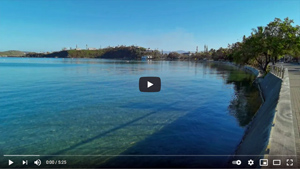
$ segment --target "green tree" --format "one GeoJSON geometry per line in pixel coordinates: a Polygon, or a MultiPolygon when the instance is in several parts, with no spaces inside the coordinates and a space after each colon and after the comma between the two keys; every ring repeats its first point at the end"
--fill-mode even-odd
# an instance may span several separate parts
{"type": "Polygon", "coordinates": [[[170,52],[167,57],[167,58],[172,59],[179,59],[180,58],[180,54],[176,52],[170,52]]]}
{"type": "Polygon", "coordinates": [[[299,51],[299,32],[300,30],[298,25],[294,27],[292,24],[294,22],[288,18],[285,18],[283,21],[276,17],[274,21],[269,23],[265,29],[266,29],[266,35],[268,42],[268,47],[272,56],[271,60],[273,64],[282,56],[288,53],[293,53],[297,55],[299,51]]]}
{"type": "Polygon", "coordinates": [[[243,64],[253,64],[260,68],[261,70],[265,72],[269,63],[271,62],[274,64],[281,57],[286,54],[291,54],[298,57],[300,50],[300,30],[299,26],[293,26],[293,21],[286,17],[283,21],[276,17],[275,20],[271,22],[265,27],[261,26],[257,27],[257,29],[252,29],[252,34],[248,37],[243,37],[242,43],[238,42],[232,46],[234,60],[238,63],[243,64]]]}

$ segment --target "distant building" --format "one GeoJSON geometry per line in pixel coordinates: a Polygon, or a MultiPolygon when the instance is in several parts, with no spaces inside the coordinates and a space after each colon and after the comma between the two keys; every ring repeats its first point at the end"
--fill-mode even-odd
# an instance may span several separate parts
{"type": "Polygon", "coordinates": [[[146,52],[154,52],[158,50],[148,49],[147,48],[146,52]]]}
{"type": "Polygon", "coordinates": [[[182,54],[187,56],[191,56],[193,54],[190,52],[185,52],[187,53],[182,53],[182,54]]]}
{"type": "Polygon", "coordinates": [[[95,48],[87,48],[87,50],[98,50],[95,48]]]}
{"type": "Polygon", "coordinates": [[[153,59],[153,56],[149,55],[146,55],[141,57],[142,60],[146,60],[153,59]]]}

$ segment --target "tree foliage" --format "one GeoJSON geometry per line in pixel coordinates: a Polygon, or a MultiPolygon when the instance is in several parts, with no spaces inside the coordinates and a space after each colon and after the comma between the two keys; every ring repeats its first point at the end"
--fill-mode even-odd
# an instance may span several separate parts
{"type": "Polygon", "coordinates": [[[279,59],[286,54],[291,54],[295,56],[299,55],[300,44],[299,33],[300,35],[300,30],[299,26],[293,26],[293,21],[288,18],[283,19],[275,18],[275,20],[271,22],[266,26],[260,26],[255,29],[252,29],[252,32],[250,36],[244,37],[242,42],[238,42],[232,45],[233,57],[235,62],[242,64],[253,64],[259,67],[261,70],[266,71],[268,64],[272,62],[274,64],[279,59]]]}
{"type": "Polygon", "coordinates": [[[180,55],[181,56],[179,53],[175,52],[170,52],[167,57],[169,59],[173,59],[171,60],[176,59],[180,59],[180,55]]]}

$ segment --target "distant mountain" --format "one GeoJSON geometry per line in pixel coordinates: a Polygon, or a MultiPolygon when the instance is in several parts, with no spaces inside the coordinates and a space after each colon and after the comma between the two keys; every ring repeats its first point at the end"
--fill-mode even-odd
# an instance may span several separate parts
{"type": "Polygon", "coordinates": [[[16,50],[8,50],[10,51],[6,51],[0,52],[0,56],[24,56],[25,54],[25,52],[16,50]]]}
{"type": "MultiPolygon", "coordinates": [[[[179,50],[175,51],[163,51],[164,55],[165,53],[168,54],[171,52],[175,52],[180,53],[180,54],[189,52],[189,51],[179,50]]],[[[190,51],[190,52],[194,53],[196,51],[190,51]]]]}
{"type": "Polygon", "coordinates": [[[182,50],[178,50],[174,52],[181,53],[186,53],[187,51],[182,50]]]}

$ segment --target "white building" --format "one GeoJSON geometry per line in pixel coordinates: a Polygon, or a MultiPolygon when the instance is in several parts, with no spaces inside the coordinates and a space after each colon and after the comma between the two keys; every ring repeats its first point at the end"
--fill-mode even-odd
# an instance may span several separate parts
{"type": "Polygon", "coordinates": [[[182,53],[182,54],[187,56],[191,56],[193,54],[190,52],[186,52],[188,53],[182,53]]]}
{"type": "Polygon", "coordinates": [[[144,55],[146,56],[142,56],[141,59],[144,60],[152,59],[154,58],[150,55],[144,55]]]}

